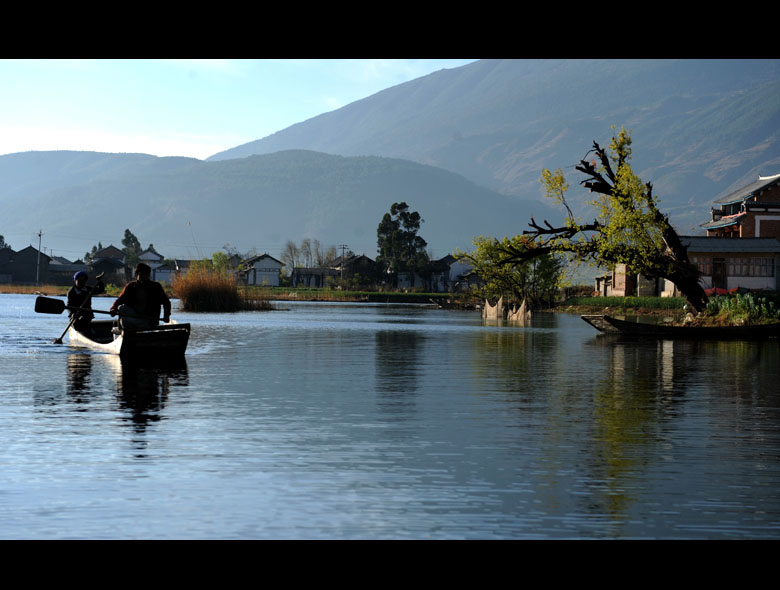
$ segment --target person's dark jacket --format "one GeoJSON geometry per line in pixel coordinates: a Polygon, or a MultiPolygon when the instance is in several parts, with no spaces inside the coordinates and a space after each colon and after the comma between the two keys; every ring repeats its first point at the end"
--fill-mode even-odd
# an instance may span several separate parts
{"type": "Polygon", "coordinates": [[[123,290],[110,309],[111,314],[115,314],[120,305],[126,305],[134,310],[138,315],[153,318],[160,318],[160,306],[164,310],[163,315],[166,319],[170,317],[171,309],[171,303],[161,284],[150,280],[143,282],[135,280],[126,284],[123,290]]]}
{"type": "MultiPolygon", "coordinates": [[[[102,293],[106,290],[102,282],[99,281],[93,286],[86,286],[82,289],[78,289],[75,285],[67,292],[67,306],[91,309],[91,297],[102,293]]],[[[77,316],[74,322],[74,327],[81,332],[85,332],[94,316],[91,311],[73,310],[69,310],[69,317],[77,316]]]]}

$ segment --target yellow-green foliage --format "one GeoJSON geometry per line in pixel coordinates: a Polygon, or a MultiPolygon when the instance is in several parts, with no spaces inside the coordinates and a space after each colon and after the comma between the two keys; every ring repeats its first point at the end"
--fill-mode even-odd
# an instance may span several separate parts
{"type": "Polygon", "coordinates": [[[466,261],[473,266],[473,272],[483,280],[483,286],[479,291],[482,297],[493,300],[503,297],[518,303],[526,299],[533,304],[553,300],[563,276],[563,265],[560,257],[550,254],[543,255],[528,261],[513,261],[509,252],[513,249],[533,249],[536,245],[532,239],[522,234],[510,238],[506,237],[501,240],[479,236],[473,240],[474,250],[467,253],[456,251],[456,257],[466,261]]]}

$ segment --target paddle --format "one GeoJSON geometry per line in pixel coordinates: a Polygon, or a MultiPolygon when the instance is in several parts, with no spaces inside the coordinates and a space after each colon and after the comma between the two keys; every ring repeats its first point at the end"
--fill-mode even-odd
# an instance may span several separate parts
{"type": "Polygon", "coordinates": [[[77,316],[74,314],[71,318],[67,326],[61,336],[53,341],[54,344],[62,344],[63,342],[63,338],[75,321],[77,316]]]}
{"type": "MultiPolygon", "coordinates": [[[[42,296],[37,296],[35,304],[35,311],[39,313],[56,314],[60,314],[67,309],[74,311],[90,311],[92,312],[112,315],[110,311],[79,307],[69,306],[62,300],[50,298],[42,296]]],[[[122,314],[123,316],[144,319],[157,319],[157,318],[132,314],[122,314]]],[[[159,319],[164,322],[164,317],[159,319]]]]}

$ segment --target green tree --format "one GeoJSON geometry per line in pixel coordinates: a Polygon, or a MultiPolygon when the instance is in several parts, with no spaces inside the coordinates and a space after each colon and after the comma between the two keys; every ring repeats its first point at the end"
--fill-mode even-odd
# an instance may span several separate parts
{"type": "Polygon", "coordinates": [[[397,286],[398,272],[425,273],[429,260],[426,250],[427,242],[417,234],[423,221],[418,212],[411,212],[405,202],[392,204],[390,211],[384,215],[377,229],[378,249],[377,266],[380,271],[391,276],[394,286],[397,286]]]}
{"type": "Polygon", "coordinates": [[[597,214],[592,222],[584,223],[574,217],[566,199],[568,185],[560,168],[554,172],[544,169],[541,180],[548,197],[553,198],[565,208],[567,217],[562,227],[553,227],[547,220],[540,226],[532,217],[528,229],[522,233],[528,240],[505,247],[505,264],[516,264],[550,253],[572,255],[575,261],[584,261],[607,267],[622,263],[633,271],[646,277],[668,279],[678,287],[695,311],[703,311],[708,299],[699,281],[700,272],[689,260],[686,249],[666,215],[660,211],[650,182],[644,183],[633,171],[629,163],[632,154],[630,134],[623,128],[612,139],[608,148],[604,149],[594,141],[593,148],[574,168],[586,176],[580,183],[597,196],[591,203],[596,209],[597,214]]]}
{"type": "Polygon", "coordinates": [[[487,299],[495,300],[501,297],[519,303],[525,300],[532,305],[539,305],[554,298],[562,278],[563,264],[559,256],[549,253],[524,261],[510,260],[510,251],[514,249],[523,249],[532,247],[532,240],[526,236],[517,236],[500,240],[480,236],[472,241],[476,248],[469,253],[457,252],[456,257],[467,262],[473,266],[473,272],[482,279],[483,285],[480,289],[480,294],[487,299]]]}
{"type": "Polygon", "coordinates": [[[0,249],[9,248],[11,248],[10,244],[5,241],[4,236],[0,235],[0,249]]]}
{"type": "Polygon", "coordinates": [[[212,254],[212,258],[211,260],[213,268],[218,272],[222,272],[226,273],[231,271],[230,260],[230,256],[225,252],[221,251],[217,251],[212,254]]]}
{"type": "Polygon", "coordinates": [[[124,237],[121,242],[124,247],[122,250],[125,255],[125,262],[128,266],[133,267],[138,263],[140,254],[143,252],[140,242],[136,236],[132,233],[130,229],[126,229],[124,233],[124,237]]]}
{"type": "Polygon", "coordinates": [[[103,249],[102,243],[98,241],[98,244],[92,247],[91,251],[85,253],[84,262],[88,264],[94,261],[96,257],[97,252],[103,249]]]}

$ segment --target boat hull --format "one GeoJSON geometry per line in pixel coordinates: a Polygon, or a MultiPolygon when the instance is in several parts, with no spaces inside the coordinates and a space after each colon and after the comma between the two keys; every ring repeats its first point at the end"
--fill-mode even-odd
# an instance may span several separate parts
{"type": "Polygon", "coordinates": [[[116,321],[92,321],[93,334],[90,338],[71,327],[68,332],[71,345],[90,349],[127,358],[142,359],[154,359],[183,357],[187,347],[190,331],[190,324],[169,323],[160,325],[153,329],[137,331],[128,331],[120,330],[118,334],[111,331],[119,326],[116,321]]]}
{"type": "Polygon", "coordinates": [[[715,339],[760,340],[780,337],[780,324],[776,324],[745,326],[715,326],[711,327],[695,326],[675,326],[660,324],[641,323],[622,320],[606,315],[582,315],[581,318],[602,333],[658,338],[693,339],[715,339]]]}

